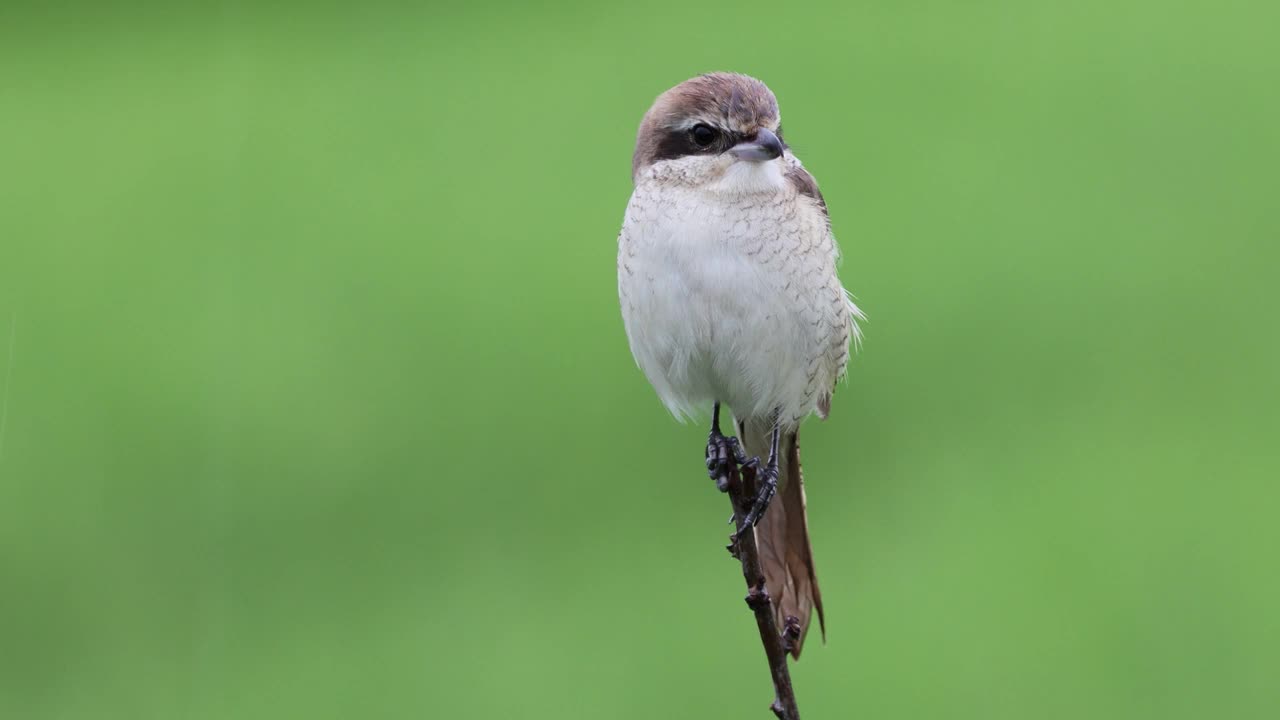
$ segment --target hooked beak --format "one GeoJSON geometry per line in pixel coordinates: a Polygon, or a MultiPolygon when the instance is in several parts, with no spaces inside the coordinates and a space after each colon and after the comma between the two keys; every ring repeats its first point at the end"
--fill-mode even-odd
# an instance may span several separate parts
{"type": "Polygon", "coordinates": [[[781,141],[773,132],[766,128],[760,128],[752,141],[739,143],[733,147],[729,151],[740,160],[759,162],[772,160],[782,156],[784,149],[781,141]]]}

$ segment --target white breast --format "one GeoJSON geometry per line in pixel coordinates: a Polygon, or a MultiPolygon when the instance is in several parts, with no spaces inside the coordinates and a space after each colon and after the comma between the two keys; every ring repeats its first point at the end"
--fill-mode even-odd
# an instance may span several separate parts
{"type": "Polygon", "coordinates": [[[619,243],[619,292],[632,354],[664,403],[678,417],[694,416],[716,400],[726,403],[737,417],[767,417],[777,409],[785,422],[796,422],[814,410],[844,367],[851,324],[847,300],[835,274],[836,251],[823,214],[812,200],[799,194],[775,175],[726,175],[719,186],[705,189],[651,178],[641,179],[629,203],[619,243]]]}

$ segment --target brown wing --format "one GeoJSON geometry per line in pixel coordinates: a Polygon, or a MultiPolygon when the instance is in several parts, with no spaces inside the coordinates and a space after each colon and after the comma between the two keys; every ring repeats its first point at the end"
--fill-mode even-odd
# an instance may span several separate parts
{"type": "Polygon", "coordinates": [[[784,176],[789,183],[802,195],[809,197],[815,201],[829,221],[829,215],[825,201],[816,181],[810,173],[796,160],[792,157],[784,176]]]}

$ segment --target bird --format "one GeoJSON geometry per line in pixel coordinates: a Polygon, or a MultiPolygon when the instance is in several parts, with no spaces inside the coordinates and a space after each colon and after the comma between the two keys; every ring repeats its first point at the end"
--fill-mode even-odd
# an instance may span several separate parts
{"type": "Polygon", "coordinates": [[[732,412],[737,438],[728,438],[735,456],[760,466],[764,486],[742,529],[755,532],[765,583],[779,628],[789,628],[797,638],[787,648],[797,660],[815,610],[825,639],[825,617],[810,544],[798,440],[800,424],[811,415],[827,418],[836,386],[848,367],[852,347],[862,343],[859,322],[866,319],[836,275],[840,257],[824,198],[815,180],[785,142],[776,95],[760,80],[740,73],[714,72],[687,79],[658,96],[641,120],[632,157],[633,188],[618,239],[618,292],[626,334],[635,361],[667,409],[680,421],[713,413],[707,464],[715,478],[715,453],[725,445],[719,426],[721,404],[732,412]]]}

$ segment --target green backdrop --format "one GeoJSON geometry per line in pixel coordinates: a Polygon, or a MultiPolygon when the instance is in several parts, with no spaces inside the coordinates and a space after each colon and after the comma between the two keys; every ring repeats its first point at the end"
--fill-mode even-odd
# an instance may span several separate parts
{"type": "Polygon", "coordinates": [[[814,549],[830,620],[827,646],[812,642],[794,672],[804,718],[1273,718],[1280,703],[1280,469],[1275,276],[1280,255],[1280,71],[1275,6],[1255,1],[682,3],[624,4],[221,3],[207,6],[5,3],[0,27],[0,718],[768,718],[769,682],[737,567],[724,551],[728,506],[701,471],[705,427],[672,422],[630,359],[617,307],[614,262],[635,127],[656,94],[695,73],[724,68],[758,75],[777,91],[792,146],[821,182],[845,256],[841,275],[868,313],[867,338],[828,420],[803,429],[814,549]]]}

